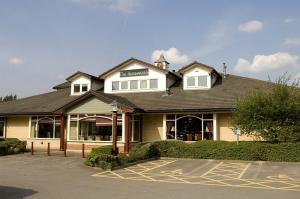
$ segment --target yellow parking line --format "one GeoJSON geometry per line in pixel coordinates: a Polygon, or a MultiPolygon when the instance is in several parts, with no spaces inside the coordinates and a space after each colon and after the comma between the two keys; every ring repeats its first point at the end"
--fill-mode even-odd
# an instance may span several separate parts
{"type": "Polygon", "coordinates": [[[242,171],[238,177],[239,180],[244,174],[249,167],[250,165],[250,163],[247,164],[247,165],[242,171]]]}
{"type": "Polygon", "coordinates": [[[129,171],[138,175],[144,176],[143,177],[151,180],[152,181],[156,181],[152,178],[142,174],[142,172],[136,172],[130,169],[126,168],[125,169],[125,170],[129,171]]]}
{"type": "Polygon", "coordinates": [[[221,162],[214,167],[208,170],[208,171],[201,175],[201,177],[202,177],[208,174],[213,171],[213,170],[217,168],[223,164],[223,162],[221,162]]]}

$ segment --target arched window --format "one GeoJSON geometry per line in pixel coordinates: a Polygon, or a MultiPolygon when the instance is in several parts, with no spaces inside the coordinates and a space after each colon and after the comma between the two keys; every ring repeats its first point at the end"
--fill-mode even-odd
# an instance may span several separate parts
{"type": "Polygon", "coordinates": [[[166,138],[169,139],[174,139],[186,141],[199,141],[204,139],[205,140],[212,140],[213,138],[213,114],[194,114],[190,115],[174,114],[167,115],[166,120],[166,138]]]}
{"type": "Polygon", "coordinates": [[[60,138],[60,125],[61,127],[60,121],[60,117],[52,116],[32,116],[31,118],[31,122],[30,127],[31,125],[30,136],[32,138],[44,138],[51,139],[60,138]]]}

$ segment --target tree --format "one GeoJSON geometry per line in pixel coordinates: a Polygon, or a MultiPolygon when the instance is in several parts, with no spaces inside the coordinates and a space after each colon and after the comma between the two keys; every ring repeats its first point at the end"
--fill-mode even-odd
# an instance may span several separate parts
{"type": "Polygon", "coordinates": [[[17,95],[11,95],[13,94],[9,95],[8,95],[4,97],[0,97],[0,102],[5,102],[10,101],[17,100],[17,95]]]}
{"type": "Polygon", "coordinates": [[[299,81],[293,81],[289,86],[290,78],[284,75],[271,84],[270,90],[261,91],[254,91],[245,97],[238,100],[236,109],[233,115],[234,128],[239,128],[242,134],[253,135],[271,141],[287,142],[294,141],[300,141],[300,96],[299,81]]]}

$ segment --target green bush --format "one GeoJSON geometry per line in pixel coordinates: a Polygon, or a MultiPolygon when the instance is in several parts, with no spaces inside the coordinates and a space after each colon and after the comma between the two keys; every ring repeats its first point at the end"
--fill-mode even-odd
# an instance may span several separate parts
{"type": "Polygon", "coordinates": [[[152,143],[148,143],[144,144],[140,143],[130,150],[128,156],[125,156],[121,157],[121,160],[122,164],[125,164],[134,162],[142,160],[145,160],[153,158],[158,158],[160,155],[159,151],[156,146],[152,143]]]}
{"type": "Polygon", "coordinates": [[[267,142],[262,142],[246,141],[240,142],[237,146],[236,142],[216,141],[203,141],[192,143],[187,143],[180,141],[161,141],[153,143],[159,151],[161,156],[165,157],[182,158],[209,159],[239,160],[266,161],[285,161],[300,162],[300,143],[280,143],[276,144],[267,142]]]}
{"type": "Polygon", "coordinates": [[[102,156],[105,155],[114,156],[115,154],[113,150],[112,146],[108,145],[109,146],[104,146],[96,148],[93,148],[92,150],[87,156],[84,162],[86,165],[91,166],[98,166],[98,161],[100,161],[102,156]],[[100,156],[100,160],[99,158],[100,156]]]}
{"type": "Polygon", "coordinates": [[[12,154],[23,153],[26,151],[26,143],[25,141],[21,141],[17,139],[13,138],[10,138],[6,139],[1,139],[0,142],[0,156],[12,154]]]}

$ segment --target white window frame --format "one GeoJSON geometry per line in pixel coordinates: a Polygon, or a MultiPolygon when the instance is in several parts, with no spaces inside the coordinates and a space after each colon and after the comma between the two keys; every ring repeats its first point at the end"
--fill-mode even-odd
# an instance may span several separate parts
{"type": "Polygon", "coordinates": [[[132,90],[138,90],[139,88],[139,80],[129,80],[129,89],[132,90]],[[137,82],[136,88],[131,88],[132,81],[133,82],[137,82]]]}
{"type": "Polygon", "coordinates": [[[157,90],[159,86],[157,85],[159,84],[158,79],[149,79],[149,89],[152,90],[157,90]],[[151,88],[151,80],[155,80],[157,84],[155,88],[151,88]]]}
{"type": "Polygon", "coordinates": [[[198,79],[197,76],[187,76],[186,78],[186,82],[187,88],[193,88],[197,87],[198,83],[197,82],[198,79]],[[192,86],[188,85],[188,79],[190,78],[194,78],[194,85],[192,86]]]}
{"type": "Polygon", "coordinates": [[[113,92],[120,91],[120,81],[113,81],[111,82],[112,88],[112,90],[113,92]],[[114,91],[113,86],[114,83],[118,84],[118,89],[115,89],[114,91]]]}
{"type": "Polygon", "coordinates": [[[55,138],[55,134],[56,122],[56,117],[57,117],[59,116],[47,115],[40,115],[36,116],[30,116],[29,121],[29,133],[28,138],[32,139],[43,140],[58,140],[61,138],[55,138]],[[36,125],[37,137],[38,135],[38,130],[39,130],[38,126],[38,122],[39,120],[44,118],[48,118],[52,120],[53,120],[53,134],[52,138],[45,138],[31,137],[31,133],[32,121],[32,117],[37,117],[37,118],[36,122],[37,121],[35,125],[36,125]],[[51,118],[52,116],[53,118],[53,119],[51,118]]]}
{"type": "MultiPolygon", "coordinates": [[[[86,114],[85,117],[81,118],[78,116],[83,114],[70,114],[68,115],[67,128],[68,126],[67,133],[67,141],[70,142],[78,142],[95,143],[112,143],[112,139],[111,141],[97,140],[80,140],[79,137],[79,124],[80,120],[87,118],[104,118],[112,120],[112,116],[110,117],[106,116],[102,116],[95,114],[89,114],[91,115],[86,114]],[[71,121],[73,122],[77,122],[77,139],[75,140],[71,140],[70,137],[70,125],[71,121]],[[76,116],[76,118],[74,117],[71,116],[76,116]]],[[[120,122],[123,124],[119,126],[122,126],[122,134],[121,141],[118,140],[117,142],[120,143],[124,143],[125,139],[123,126],[125,127],[125,125],[123,125],[125,122],[123,122],[125,117],[122,116],[121,119],[117,119],[118,124],[120,122]]]]}
{"type": "Polygon", "coordinates": [[[120,81],[120,89],[121,91],[125,91],[129,90],[129,81],[128,80],[126,81],[120,81]],[[127,88],[125,89],[122,88],[122,83],[127,83],[127,88]]]}

